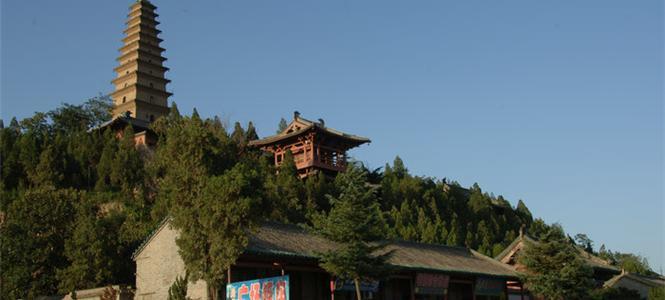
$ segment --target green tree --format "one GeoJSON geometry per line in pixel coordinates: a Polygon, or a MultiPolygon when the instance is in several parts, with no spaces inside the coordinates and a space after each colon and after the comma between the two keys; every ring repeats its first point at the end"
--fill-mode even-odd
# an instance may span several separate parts
{"type": "Polygon", "coordinates": [[[127,126],[123,132],[122,138],[118,144],[111,164],[109,178],[112,185],[115,189],[127,194],[135,193],[135,188],[142,186],[144,174],[143,162],[142,161],[141,156],[135,145],[134,138],[134,131],[132,126],[127,126]]]}
{"type": "Polygon", "coordinates": [[[88,194],[81,199],[77,206],[74,228],[71,237],[65,240],[65,255],[70,262],[68,266],[58,271],[59,288],[62,293],[76,289],[84,289],[96,287],[110,282],[125,283],[131,283],[131,276],[126,276],[132,271],[131,263],[123,254],[123,248],[119,241],[118,233],[125,217],[121,212],[114,211],[104,214],[99,207],[105,203],[113,202],[108,198],[114,194],[88,194]]]}
{"type": "Polygon", "coordinates": [[[231,139],[237,144],[243,146],[246,144],[246,140],[245,131],[239,122],[235,122],[234,129],[231,135],[231,139]]]}
{"type": "Polygon", "coordinates": [[[581,247],[587,252],[592,254],[594,253],[593,246],[593,241],[585,234],[579,233],[575,235],[574,239],[577,245],[581,247]]]}
{"type": "Polygon", "coordinates": [[[259,191],[263,189],[261,180],[263,176],[258,170],[245,163],[240,163],[220,176],[213,176],[205,180],[200,194],[196,197],[183,198],[175,203],[171,211],[173,226],[180,230],[180,236],[176,241],[187,272],[193,281],[201,279],[206,281],[209,287],[209,296],[216,300],[219,289],[224,283],[226,272],[245,248],[248,242],[248,235],[262,217],[260,211],[262,195],[259,191]]]}
{"type": "Polygon", "coordinates": [[[269,176],[267,184],[267,188],[269,193],[270,203],[272,204],[270,218],[277,221],[289,223],[298,223],[306,221],[306,209],[314,204],[308,203],[304,203],[305,197],[305,189],[303,181],[299,177],[294,159],[290,151],[287,151],[282,161],[281,165],[277,168],[278,172],[277,176],[269,176]]]}
{"type": "Polygon", "coordinates": [[[168,294],[168,300],[188,300],[187,293],[188,278],[187,274],[184,276],[178,276],[173,283],[169,289],[168,294]]]}
{"type": "Polygon", "coordinates": [[[630,273],[635,273],[643,275],[653,275],[653,271],[652,271],[647,259],[643,256],[627,253],[614,253],[614,259],[619,267],[630,273]]]}
{"type": "Polygon", "coordinates": [[[279,122],[277,131],[275,132],[278,134],[283,132],[288,126],[288,125],[287,121],[283,118],[281,118],[279,122]]]}
{"type": "Polygon", "coordinates": [[[245,137],[247,142],[260,139],[256,131],[256,129],[253,123],[254,122],[249,121],[245,135],[245,137]]]}
{"type": "Polygon", "coordinates": [[[382,220],[374,188],[367,185],[366,180],[367,174],[361,169],[351,164],[346,172],[339,175],[336,180],[340,193],[338,197],[328,196],[332,208],[329,213],[321,213],[314,218],[313,227],[315,232],[338,244],[340,248],[324,253],[320,253],[320,266],[333,275],[344,280],[354,280],[356,287],[357,299],[361,299],[359,284],[363,279],[373,279],[383,275],[387,268],[386,262],[389,257],[390,253],[379,255],[375,254],[384,247],[381,242],[384,238],[383,234],[385,225],[382,220]]]}
{"type": "Polygon", "coordinates": [[[527,243],[518,258],[520,262],[530,271],[523,276],[523,280],[532,292],[550,299],[587,299],[594,285],[592,277],[593,271],[580,256],[574,245],[569,243],[561,227],[555,224],[543,237],[538,243],[527,243]]]}
{"type": "Polygon", "coordinates": [[[70,189],[64,190],[58,190],[51,186],[41,186],[28,191],[16,200],[9,206],[4,223],[0,228],[0,271],[3,285],[0,292],[4,299],[33,298],[39,295],[56,294],[58,283],[56,276],[56,270],[66,267],[68,259],[64,256],[65,241],[71,234],[74,213],[73,204],[79,197],[78,192],[70,189]]]}

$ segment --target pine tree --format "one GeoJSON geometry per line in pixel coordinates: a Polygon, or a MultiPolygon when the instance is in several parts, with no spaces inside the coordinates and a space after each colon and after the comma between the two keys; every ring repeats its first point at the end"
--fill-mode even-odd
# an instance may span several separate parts
{"type": "Polygon", "coordinates": [[[110,191],[112,183],[111,180],[111,176],[115,154],[117,151],[118,146],[117,139],[113,135],[110,130],[105,130],[104,137],[105,141],[102,152],[99,162],[97,166],[97,181],[95,185],[95,191],[110,191]]]}
{"type": "Polygon", "coordinates": [[[143,167],[143,163],[134,141],[134,132],[132,126],[127,126],[124,131],[122,138],[114,154],[113,160],[111,164],[109,178],[112,185],[115,189],[127,194],[131,194],[134,193],[134,188],[142,184],[144,172],[143,167]]]}
{"type": "Polygon", "coordinates": [[[263,190],[261,179],[265,176],[248,164],[240,163],[220,176],[213,176],[205,179],[200,194],[174,203],[174,207],[171,211],[173,226],[180,231],[180,236],[176,241],[187,272],[193,281],[204,279],[209,287],[209,297],[216,297],[219,288],[223,286],[226,272],[244,250],[248,242],[248,234],[255,228],[258,221],[262,219],[261,210],[263,194],[259,191],[263,190]]]}
{"type": "Polygon", "coordinates": [[[247,142],[260,139],[256,131],[256,129],[253,123],[253,122],[250,121],[247,126],[247,131],[246,129],[245,137],[247,142]]]}
{"type": "Polygon", "coordinates": [[[385,226],[382,221],[376,195],[375,190],[366,184],[366,173],[356,166],[350,165],[346,172],[338,175],[336,182],[340,192],[338,197],[328,196],[332,208],[328,214],[322,213],[314,218],[314,231],[326,238],[339,244],[341,248],[324,253],[320,253],[320,266],[332,275],[344,280],[354,280],[356,287],[357,299],[361,299],[361,295],[359,285],[362,280],[379,278],[387,270],[386,262],[391,254],[376,255],[375,253],[382,248],[383,232],[385,226]]]}
{"type": "Polygon", "coordinates": [[[520,262],[530,271],[522,276],[525,283],[533,293],[543,296],[549,299],[587,299],[594,285],[592,277],[593,271],[580,256],[574,245],[569,243],[561,227],[555,224],[538,243],[527,243],[518,258],[520,262]]]}
{"type": "Polygon", "coordinates": [[[305,191],[303,182],[299,178],[295,162],[290,151],[287,151],[283,159],[281,164],[278,168],[278,174],[270,178],[271,179],[267,184],[269,192],[270,203],[272,203],[271,212],[271,219],[289,223],[299,223],[305,221],[306,215],[305,191]]]}
{"type": "Polygon", "coordinates": [[[287,121],[283,118],[281,118],[278,125],[277,134],[282,133],[288,126],[288,125],[287,121]]]}
{"type": "Polygon", "coordinates": [[[49,145],[41,154],[39,158],[39,162],[33,172],[29,176],[33,184],[38,186],[41,185],[60,186],[65,177],[63,173],[62,158],[59,152],[53,145],[49,145]]]}
{"type": "Polygon", "coordinates": [[[246,141],[245,130],[244,130],[239,122],[235,122],[234,129],[231,135],[231,139],[238,145],[242,148],[246,145],[246,141]]]}
{"type": "Polygon", "coordinates": [[[168,291],[168,300],[188,300],[187,293],[187,285],[188,283],[187,274],[183,277],[178,275],[175,280],[171,286],[168,291]]]}

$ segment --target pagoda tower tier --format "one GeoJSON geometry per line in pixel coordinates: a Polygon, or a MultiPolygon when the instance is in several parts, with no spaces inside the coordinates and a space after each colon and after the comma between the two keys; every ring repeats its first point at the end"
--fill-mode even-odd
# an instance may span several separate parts
{"type": "Polygon", "coordinates": [[[113,102],[113,108],[112,113],[115,118],[120,116],[134,118],[147,122],[152,122],[158,118],[169,113],[168,99],[172,94],[166,90],[166,85],[171,81],[165,78],[165,74],[169,69],[162,65],[166,59],[161,53],[166,49],[159,47],[162,40],[157,36],[162,32],[155,27],[160,23],[155,19],[159,16],[155,11],[156,7],[147,0],[139,0],[130,6],[123,40],[124,46],[119,49],[120,55],[117,60],[120,65],[113,70],[118,74],[112,82],[116,89],[111,95],[113,102]]]}
{"type": "Polygon", "coordinates": [[[301,178],[319,172],[329,175],[334,175],[345,170],[347,166],[347,156],[346,152],[350,149],[371,141],[367,138],[345,133],[326,126],[322,119],[316,122],[302,118],[298,112],[294,112],[294,119],[284,130],[276,135],[267,137],[259,140],[250,141],[249,145],[259,148],[274,155],[274,163],[277,167],[282,164],[285,154],[290,151],[293,157],[296,167],[301,178]]]}

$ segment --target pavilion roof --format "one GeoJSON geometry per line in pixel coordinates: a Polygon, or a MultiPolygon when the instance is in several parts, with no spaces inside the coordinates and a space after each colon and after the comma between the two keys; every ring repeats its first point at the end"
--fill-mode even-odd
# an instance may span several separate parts
{"type": "MultiPolygon", "coordinates": [[[[453,274],[518,279],[518,273],[508,266],[472,250],[466,248],[404,241],[388,242],[383,251],[393,251],[388,263],[398,270],[409,271],[438,272],[448,274],[453,274]]],[[[318,253],[325,252],[336,249],[339,245],[298,226],[278,223],[267,222],[261,225],[258,230],[250,235],[248,246],[244,253],[250,255],[304,259],[314,262],[318,261],[318,253]]],[[[160,230],[169,224],[169,219],[165,219],[158,227],[139,247],[132,256],[134,260],[160,230]]]]}
{"type": "Polygon", "coordinates": [[[115,126],[120,124],[124,126],[128,125],[132,125],[135,131],[150,130],[150,122],[142,120],[128,116],[119,115],[114,117],[110,120],[103,123],[96,127],[90,129],[89,131],[93,131],[106,128],[115,126]]]}
{"type": "Polygon", "coordinates": [[[638,282],[642,284],[653,288],[658,287],[665,287],[665,277],[661,276],[647,276],[633,273],[623,272],[622,273],[613,277],[605,282],[604,285],[606,287],[613,287],[623,279],[627,279],[638,282]]]}
{"type": "Polygon", "coordinates": [[[370,139],[352,134],[348,134],[330,127],[325,126],[323,120],[319,119],[319,122],[311,121],[301,117],[297,111],[294,115],[294,120],[289,124],[285,130],[275,135],[266,137],[258,140],[250,141],[248,145],[255,146],[263,146],[271,144],[297,136],[298,136],[311,130],[316,130],[335,137],[348,141],[355,146],[371,142],[370,139]]]}
{"type": "MultiPolygon", "coordinates": [[[[600,269],[617,273],[621,271],[618,268],[612,265],[607,261],[599,257],[589,253],[580,247],[576,246],[575,247],[579,254],[586,263],[591,267],[595,269],[600,269]]],[[[525,234],[519,236],[508,246],[499,254],[493,259],[500,261],[504,260],[508,256],[515,255],[519,249],[524,246],[525,242],[534,243],[538,243],[538,241],[525,234]]]]}
{"type": "MultiPolygon", "coordinates": [[[[403,241],[388,242],[383,251],[393,251],[388,263],[400,270],[426,271],[453,274],[475,275],[491,277],[517,278],[518,274],[509,267],[491,258],[467,248],[403,241]]],[[[338,246],[334,243],[311,233],[297,226],[271,223],[267,223],[260,227],[258,231],[250,237],[250,241],[246,252],[251,254],[283,256],[316,259],[318,253],[334,250],[338,246]]]]}

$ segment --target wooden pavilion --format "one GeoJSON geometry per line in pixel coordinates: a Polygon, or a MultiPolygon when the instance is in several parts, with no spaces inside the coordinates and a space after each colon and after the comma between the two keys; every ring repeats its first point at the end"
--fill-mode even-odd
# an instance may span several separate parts
{"type": "Polygon", "coordinates": [[[347,164],[347,157],[346,152],[350,149],[369,142],[368,138],[358,136],[345,133],[325,126],[324,120],[320,119],[316,122],[302,118],[298,112],[294,112],[293,121],[281,132],[276,135],[249,142],[250,146],[258,147],[263,150],[274,154],[274,163],[277,167],[282,163],[285,155],[289,150],[293,156],[299,175],[305,177],[316,172],[323,172],[330,175],[345,171],[347,164]]]}

